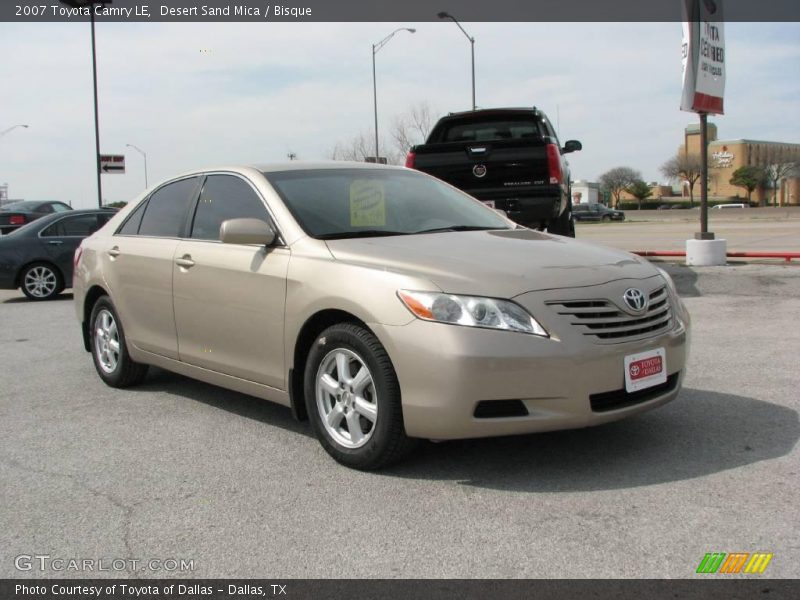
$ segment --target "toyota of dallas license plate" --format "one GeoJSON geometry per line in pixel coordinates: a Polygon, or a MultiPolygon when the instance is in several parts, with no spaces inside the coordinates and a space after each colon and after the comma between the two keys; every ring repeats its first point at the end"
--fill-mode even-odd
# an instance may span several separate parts
{"type": "Polygon", "coordinates": [[[626,391],[630,393],[665,383],[667,379],[667,369],[665,351],[664,347],[649,351],[625,356],[624,362],[626,391]]]}

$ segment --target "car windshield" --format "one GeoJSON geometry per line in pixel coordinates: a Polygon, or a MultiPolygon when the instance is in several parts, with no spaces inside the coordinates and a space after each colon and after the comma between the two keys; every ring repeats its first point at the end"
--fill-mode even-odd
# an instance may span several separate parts
{"type": "Polygon", "coordinates": [[[513,228],[504,218],[467,195],[435,179],[413,171],[386,169],[341,169],[283,171],[264,173],[300,225],[310,236],[320,239],[331,239],[353,237],[367,237],[513,228]]]}

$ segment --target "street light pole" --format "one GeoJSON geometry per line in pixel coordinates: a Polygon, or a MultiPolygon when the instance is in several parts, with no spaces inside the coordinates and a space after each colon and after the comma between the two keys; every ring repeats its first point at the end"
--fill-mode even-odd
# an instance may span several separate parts
{"type": "Polygon", "coordinates": [[[141,154],[144,160],[144,169],[145,185],[145,189],[149,188],[148,187],[147,160],[147,156],[145,152],[136,146],[132,144],[126,144],[126,147],[130,147],[132,148],[141,154]]]}
{"type": "Polygon", "coordinates": [[[88,8],[90,16],[93,82],[94,117],[95,131],[95,154],[98,200],[98,206],[102,208],[102,192],[100,160],[99,124],[98,107],[97,76],[96,51],[95,34],[95,20],[94,5],[98,4],[104,7],[108,4],[111,4],[113,0],[60,0],[61,3],[74,8],[88,8]]]}
{"type": "Polygon", "coordinates": [[[91,36],[92,58],[93,81],[94,114],[95,132],[96,154],[96,171],[98,198],[98,207],[102,207],[102,186],[101,181],[100,158],[99,126],[98,107],[97,76],[96,54],[95,33],[95,23],[94,12],[90,5],[91,36]]]}
{"type": "Polygon", "coordinates": [[[477,110],[475,87],[475,38],[471,36],[466,32],[457,19],[447,12],[442,11],[437,14],[438,18],[443,19],[449,19],[453,21],[467,38],[471,45],[471,64],[472,86],[472,104],[473,110],[477,110]]]}
{"type": "Polygon", "coordinates": [[[377,101],[376,68],[376,53],[385,46],[395,34],[401,31],[407,31],[413,34],[417,30],[413,28],[398,28],[379,42],[372,45],[372,60],[373,82],[374,119],[375,143],[375,163],[379,162],[379,145],[378,124],[377,101]]]}
{"type": "Polygon", "coordinates": [[[0,137],[4,136],[12,131],[17,128],[26,128],[30,127],[26,124],[18,124],[10,127],[2,131],[0,131],[0,137]]]}

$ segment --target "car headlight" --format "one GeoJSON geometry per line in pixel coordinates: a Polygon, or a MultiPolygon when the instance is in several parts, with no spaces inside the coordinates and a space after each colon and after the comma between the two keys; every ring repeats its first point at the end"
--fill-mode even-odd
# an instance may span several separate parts
{"type": "Polygon", "coordinates": [[[397,294],[409,310],[417,317],[424,320],[466,326],[513,331],[547,337],[548,333],[525,309],[513,302],[505,300],[481,297],[456,295],[442,293],[401,290],[397,294]]]}

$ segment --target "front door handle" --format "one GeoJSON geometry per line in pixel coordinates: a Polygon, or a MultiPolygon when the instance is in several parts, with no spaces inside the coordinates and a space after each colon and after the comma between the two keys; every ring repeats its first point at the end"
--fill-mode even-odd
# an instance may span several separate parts
{"type": "Polygon", "coordinates": [[[62,245],[63,243],[63,241],[59,240],[51,240],[47,242],[50,245],[62,245]]]}
{"type": "Polygon", "coordinates": [[[115,258],[119,256],[121,252],[120,251],[117,246],[113,247],[107,251],[107,253],[110,257],[115,258]]]}
{"type": "Polygon", "coordinates": [[[191,256],[187,254],[182,257],[175,260],[175,263],[181,267],[186,268],[190,268],[196,264],[191,258],[191,256]]]}

